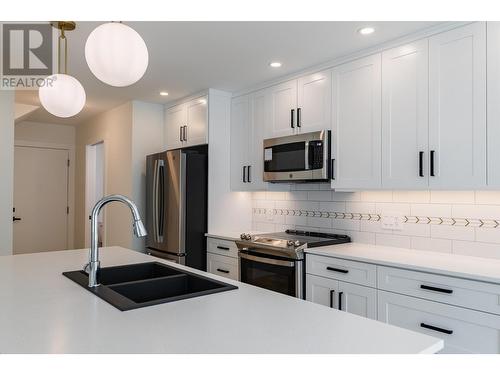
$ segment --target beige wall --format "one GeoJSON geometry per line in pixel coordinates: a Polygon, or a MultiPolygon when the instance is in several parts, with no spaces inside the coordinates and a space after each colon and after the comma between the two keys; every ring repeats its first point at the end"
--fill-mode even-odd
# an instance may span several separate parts
{"type": "MultiPolygon", "coordinates": [[[[129,102],[99,115],[83,123],[76,126],[76,172],[75,181],[76,185],[75,224],[75,247],[82,249],[85,245],[85,221],[89,219],[85,207],[85,182],[86,160],[86,145],[91,145],[104,140],[105,178],[105,195],[114,194],[123,194],[131,197],[132,189],[132,103],[129,102]]],[[[123,205],[116,203],[112,203],[105,208],[104,225],[106,246],[118,245],[130,248],[132,244],[132,222],[129,209],[123,205]]]]}
{"type": "Polygon", "coordinates": [[[0,90],[0,183],[0,255],[8,255],[12,254],[12,220],[13,198],[13,171],[14,163],[13,159],[14,153],[14,91],[4,91],[0,90]]]}

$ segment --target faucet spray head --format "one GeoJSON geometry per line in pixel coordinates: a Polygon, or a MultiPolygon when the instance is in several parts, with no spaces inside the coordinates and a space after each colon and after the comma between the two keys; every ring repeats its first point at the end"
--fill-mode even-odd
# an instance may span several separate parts
{"type": "Polygon", "coordinates": [[[141,219],[134,221],[133,226],[134,233],[136,237],[143,237],[147,235],[147,232],[145,227],[141,219]]]}

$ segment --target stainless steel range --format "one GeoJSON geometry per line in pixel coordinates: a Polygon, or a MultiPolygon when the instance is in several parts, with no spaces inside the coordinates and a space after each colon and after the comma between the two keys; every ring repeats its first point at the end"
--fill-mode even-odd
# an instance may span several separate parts
{"type": "Polygon", "coordinates": [[[304,298],[304,249],[309,248],[332,245],[350,242],[350,237],[346,235],[291,230],[285,232],[264,234],[259,235],[241,234],[240,240],[236,241],[239,251],[239,261],[240,281],[300,298],[304,298]]]}

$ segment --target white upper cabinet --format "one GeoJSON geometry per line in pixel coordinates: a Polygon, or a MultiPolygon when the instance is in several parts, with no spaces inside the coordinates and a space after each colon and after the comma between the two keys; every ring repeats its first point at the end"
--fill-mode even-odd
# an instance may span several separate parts
{"type": "Polygon", "coordinates": [[[331,95],[331,70],[327,70],[302,77],[298,79],[297,84],[297,121],[297,130],[302,133],[323,130],[331,128],[331,110],[332,106],[331,95]]]}
{"type": "Polygon", "coordinates": [[[231,190],[238,191],[265,190],[267,187],[267,183],[263,181],[263,147],[264,129],[270,123],[269,102],[269,90],[263,90],[258,92],[238,97],[232,99],[231,114],[231,190]]]}
{"type": "Polygon", "coordinates": [[[265,134],[267,138],[277,137],[295,134],[296,125],[297,93],[297,80],[292,80],[270,88],[271,112],[271,122],[265,134]]]}
{"type": "Polygon", "coordinates": [[[206,96],[189,101],[186,105],[186,113],[187,121],[185,131],[185,141],[186,146],[194,146],[208,143],[207,134],[208,136],[208,100],[206,96]]]}
{"type": "Polygon", "coordinates": [[[487,22],[488,45],[487,48],[488,52],[487,71],[488,82],[487,86],[488,104],[487,110],[488,142],[487,148],[488,152],[487,158],[488,162],[488,186],[497,188],[500,187],[500,95],[500,22],[487,22]]]}
{"type": "Polygon", "coordinates": [[[235,191],[241,191],[246,190],[246,179],[249,151],[248,147],[249,143],[248,141],[251,123],[250,100],[250,95],[245,95],[232,99],[231,109],[230,144],[230,162],[231,168],[230,175],[231,189],[235,191]]]}
{"type": "Polygon", "coordinates": [[[486,27],[484,23],[478,22],[433,36],[429,40],[429,188],[469,189],[485,187],[486,183],[486,27]]]}
{"type": "Polygon", "coordinates": [[[175,149],[183,147],[183,128],[186,124],[186,111],[185,104],[181,104],[173,107],[167,108],[165,111],[164,142],[167,150],[175,149]]]}
{"type": "Polygon", "coordinates": [[[332,156],[334,162],[332,188],[379,188],[381,184],[381,55],[377,54],[338,66],[333,69],[332,78],[333,93],[332,156]]]}
{"type": "Polygon", "coordinates": [[[382,57],[382,184],[384,188],[410,188],[414,189],[427,188],[429,176],[427,166],[428,160],[428,40],[426,39],[383,52],[382,57]]]}
{"type": "Polygon", "coordinates": [[[166,109],[165,114],[165,123],[164,127],[165,145],[167,150],[199,145],[208,143],[208,96],[203,96],[166,109]]]}
{"type": "Polygon", "coordinates": [[[265,138],[270,138],[327,129],[331,128],[331,69],[307,75],[295,80],[288,81],[270,88],[269,89],[270,116],[271,120],[264,133],[265,138]]]}

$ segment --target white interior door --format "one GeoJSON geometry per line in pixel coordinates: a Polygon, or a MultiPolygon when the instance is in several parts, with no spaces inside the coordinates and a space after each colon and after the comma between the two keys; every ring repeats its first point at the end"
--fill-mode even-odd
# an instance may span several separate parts
{"type": "Polygon", "coordinates": [[[17,254],[67,249],[68,245],[68,166],[69,154],[68,150],[32,147],[16,146],[14,164],[14,211],[13,216],[21,219],[14,221],[13,253],[17,254]]]}

